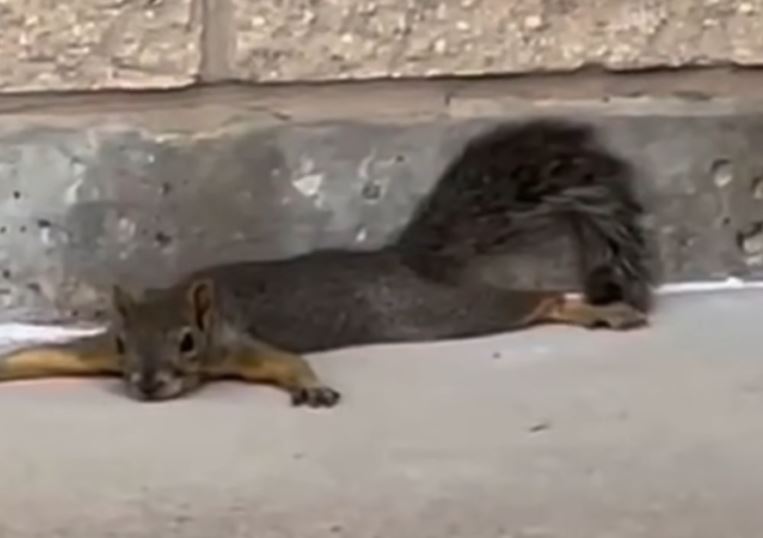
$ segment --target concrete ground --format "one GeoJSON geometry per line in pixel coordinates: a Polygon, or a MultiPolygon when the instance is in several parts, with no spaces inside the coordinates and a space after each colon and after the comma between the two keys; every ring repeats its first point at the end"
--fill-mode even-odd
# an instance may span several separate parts
{"type": "Polygon", "coordinates": [[[111,381],[65,380],[8,384],[0,387],[0,535],[4,538],[52,537],[251,538],[299,537],[398,538],[630,538],[706,538],[759,536],[763,524],[763,330],[763,291],[671,296],[664,299],[650,329],[624,334],[551,327],[468,342],[367,348],[314,356],[313,363],[346,395],[343,405],[331,411],[292,409],[283,394],[269,388],[217,383],[191,399],[161,404],[137,404],[122,398],[111,381]]]}

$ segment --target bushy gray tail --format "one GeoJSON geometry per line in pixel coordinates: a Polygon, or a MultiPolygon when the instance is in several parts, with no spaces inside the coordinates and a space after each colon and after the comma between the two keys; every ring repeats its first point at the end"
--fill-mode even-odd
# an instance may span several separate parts
{"type": "Polygon", "coordinates": [[[479,256],[499,254],[509,249],[517,235],[552,221],[561,221],[569,226],[577,242],[584,292],[589,300],[596,303],[623,301],[645,310],[650,303],[652,277],[646,238],[639,221],[643,208],[632,185],[634,174],[629,164],[599,144],[590,126],[566,121],[543,119],[520,124],[502,125],[474,138],[444,172],[432,192],[421,204],[394,246],[413,268],[433,278],[445,278],[479,256]]]}

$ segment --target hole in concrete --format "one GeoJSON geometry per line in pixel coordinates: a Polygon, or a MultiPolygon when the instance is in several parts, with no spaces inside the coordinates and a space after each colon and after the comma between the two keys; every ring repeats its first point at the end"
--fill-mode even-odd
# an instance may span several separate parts
{"type": "Polygon", "coordinates": [[[363,185],[362,191],[362,195],[365,200],[374,202],[379,200],[382,196],[382,186],[377,182],[371,181],[363,185]]]}
{"type": "Polygon", "coordinates": [[[7,227],[5,226],[0,226],[0,234],[5,234],[7,231],[7,227]]]}
{"type": "Polygon", "coordinates": [[[754,198],[759,200],[763,200],[763,176],[758,176],[753,179],[752,184],[752,193],[754,198]]]}
{"type": "Polygon", "coordinates": [[[162,196],[166,196],[170,194],[172,190],[172,188],[170,184],[165,182],[164,184],[163,182],[160,188],[160,192],[162,196]]]}
{"type": "Polygon", "coordinates": [[[3,269],[2,272],[2,277],[7,280],[9,280],[12,276],[12,275],[11,271],[7,269],[3,269]]]}
{"type": "Polygon", "coordinates": [[[51,221],[44,219],[40,218],[42,219],[37,219],[37,226],[41,229],[46,229],[51,227],[52,225],[51,221]]]}
{"type": "Polygon", "coordinates": [[[722,227],[727,227],[731,225],[732,220],[730,216],[726,215],[722,217],[720,222],[722,227]]]}
{"type": "Polygon", "coordinates": [[[394,161],[397,163],[401,163],[406,161],[405,156],[401,155],[396,155],[394,159],[394,161]]]}
{"type": "Polygon", "coordinates": [[[42,292],[41,286],[37,283],[33,282],[31,283],[27,283],[26,285],[27,289],[34,293],[41,294],[42,292]]]}
{"type": "Polygon", "coordinates": [[[757,263],[763,260],[763,221],[757,221],[737,233],[736,241],[738,247],[743,254],[748,257],[748,263],[757,263]]]}
{"type": "Polygon", "coordinates": [[[27,232],[27,227],[25,225],[21,225],[19,228],[19,232],[23,234],[27,232]]]}
{"type": "Polygon", "coordinates": [[[161,248],[165,248],[169,246],[172,242],[172,237],[165,233],[161,231],[155,233],[154,238],[155,243],[161,248]]]}
{"type": "Polygon", "coordinates": [[[731,161],[727,159],[716,159],[711,166],[711,171],[715,185],[720,188],[725,187],[733,181],[733,169],[731,161]]]}
{"type": "Polygon", "coordinates": [[[17,200],[21,198],[21,195],[20,191],[16,190],[15,189],[12,193],[13,198],[17,200]]]}

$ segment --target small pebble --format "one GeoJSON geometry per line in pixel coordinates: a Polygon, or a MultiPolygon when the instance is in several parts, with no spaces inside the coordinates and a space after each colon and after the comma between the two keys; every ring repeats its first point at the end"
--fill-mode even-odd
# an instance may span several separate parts
{"type": "Polygon", "coordinates": [[[524,22],[525,28],[532,30],[536,30],[540,29],[543,24],[543,21],[541,17],[536,15],[532,15],[525,18],[524,22]]]}
{"type": "Polygon", "coordinates": [[[527,430],[531,433],[537,433],[549,430],[551,426],[550,422],[544,421],[545,422],[540,422],[532,426],[527,430]]]}

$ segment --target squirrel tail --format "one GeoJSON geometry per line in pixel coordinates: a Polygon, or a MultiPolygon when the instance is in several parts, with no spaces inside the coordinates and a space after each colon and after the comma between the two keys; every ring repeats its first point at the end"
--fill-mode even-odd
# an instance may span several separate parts
{"type": "Polygon", "coordinates": [[[423,200],[394,247],[413,269],[431,278],[446,279],[479,256],[500,254],[509,250],[514,238],[550,223],[559,222],[567,226],[575,239],[586,298],[594,304],[623,301],[644,311],[650,307],[652,275],[649,266],[647,241],[639,220],[644,211],[632,184],[635,174],[628,163],[598,143],[591,126],[569,121],[542,119],[519,124],[504,124],[472,139],[457,158],[450,163],[430,195],[423,200]]]}

